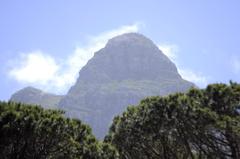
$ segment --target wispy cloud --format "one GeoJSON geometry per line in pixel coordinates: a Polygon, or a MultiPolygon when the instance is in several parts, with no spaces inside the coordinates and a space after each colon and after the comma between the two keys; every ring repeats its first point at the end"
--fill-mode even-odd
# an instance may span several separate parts
{"type": "Polygon", "coordinates": [[[179,50],[178,46],[177,45],[169,44],[158,44],[158,47],[171,61],[176,62],[177,60],[177,53],[179,50]]]}
{"type": "Polygon", "coordinates": [[[184,79],[185,79],[194,83],[198,86],[202,88],[206,86],[209,82],[208,81],[208,77],[204,76],[202,73],[194,71],[193,70],[180,68],[179,70],[178,68],[178,70],[180,74],[183,78],[184,79]]]}
{"type": "Polygon", "coordinates": [[[133,32],[138,32],[141,25],[140,23],[135,23],[137,24],[123,26],[119,28],[102,33],[100,35],[87,37],[87,45],[82,47],[77,45],[73,53],[68,56],[64,62],[58,62],[55,58],[44,52],[39,50],[26,53],[23,53],[17,58],[9,71],[9,76],[21,83],[27,85],[31,85],[41,89],[55,93],[65,93],[69,88],[69,87],[73,85],[76,80],[79,71],[88,61],[92,56],[93,58],[94,53],[105,46],[108,40],[116,36],[120,35],[124,33],[133,32]]]}
{"type": "Polygon", "coordinates": [[[158,44],[158,47],[169,59],[175,63],[178,69],[179,74],[181,75],[183,79],[185,79],[194,83],[198,86],[202,88],[206,86],[209,82],[208,81],[209,77],[206,76],[201,73],[202,72],[195,71],[191,69],[183,67],[182,68],[179,64],[178,58],[179,48],[177,45],[173,44],[158,44]]]}

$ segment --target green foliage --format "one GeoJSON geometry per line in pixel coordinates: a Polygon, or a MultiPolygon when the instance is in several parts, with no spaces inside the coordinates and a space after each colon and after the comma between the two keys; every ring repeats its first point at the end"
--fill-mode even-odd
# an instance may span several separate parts
{"type": "Polygon", "coordinates": [[[56,110],[45,110],[41,107],[21,104],[19,103],[7,102],[0,102],[0,158],[3,159],[64,159],[100,159],[104,158],[109,159],[118,158],[117,151],[109,144],[98,142],[92,134],[90,127],[78,120],[65,118],[62,111],[56,110]]]}
{"type": "Polygon", "coordinates": [[[137,106],[130,106],[122,115],[115,117],[104,142],[97,141],[95,137],[92,135],[90,127],[82,123],[81,120],[65,118],[63,112],[59,110],[47,110],[38,106],[26,105],[18,103],[8,102],[0,102],[0,158],[3,159],[94,159],[118,159],[120,154],[120,159],[216,159],[240,159],[240,85],[231,81],[229,85],[221,84],[216,84],[210,85],[205,89],[200,89],[192,88],[186,93],[178,93],[163,97],[150,97],[145,99],[137,106]]]}
{"type": "Polygon", "coordinates": [[[199,89],[193,88],[186,93],[178,93],[164,97],[152,97],[144,99],[137,107],[130,106],[121,116],[116,116],[110,128],[109,134],[105,138],[105,142],[113,144],[118,150],[122,159],[145,159],[149,158],[178,159],[223,159],[227,158],[240,159],[240,117],[239,113],[240,99],[240,85],[236,83],[230,82],[230,85],[218,84],[209,85],[206,89],[199,89]]]}

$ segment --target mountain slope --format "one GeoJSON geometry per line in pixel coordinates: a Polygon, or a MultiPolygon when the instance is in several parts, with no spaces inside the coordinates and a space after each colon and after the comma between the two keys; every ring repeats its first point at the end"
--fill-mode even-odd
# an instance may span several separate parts
{"type": "Polygon", "coordinates": [[[79,73],[79,77],[75,85],[71,87],[66,96],[62,98],[59,104],[59,107],[67,111],[67,115],[72,117],[79,118],[90,124],[96,136],[101,138],[105,135],[114,116],[120,113],[129,105],[136,104],[143,98],[147,96],[160,95],[165,95],[176,92],[183,92],[195,85],[181,78],[176,67],[158,48],[152,41],[142,35],[135,33],[129,33],[121,35],[109,40],[106,46],[102,49],[95,53],[94,57],[88,61],[87,65],[82,68],[79,73]]]}
{"type": "Polygon", "coordinates": [[[43,106],[45,108],[57,108],[59,102],[63,96],[57,95],[52,94],[44,92],[38,89],[31,87],[26,87],[13,94],[10,99],[11,101],[20,102],[28,104],[34,104],[43,106]]]}

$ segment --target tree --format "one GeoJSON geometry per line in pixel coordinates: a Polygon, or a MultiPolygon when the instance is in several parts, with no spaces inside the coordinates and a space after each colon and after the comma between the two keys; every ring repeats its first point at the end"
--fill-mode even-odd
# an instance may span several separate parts
{"type": "Polygon", "coordinates": [[[63,115],[64,112],[57,110],[45,110],[38,106],[25,105],[20,103],[7,102],[0,102],[0,159],[5,159],[54,159],[101,159],[103,155],[107,159],[118,158],[117,151],[110,145],[105,143],[103,144],[97,141],[93,135],[92,135],[90,127],[84,124],[80,120],[65,118],[63,115]]]}
{"type": "Polygon", "coordinates": [[[137,158],[141,159],[150,158],[177,159],[200,159],[211,158],[215,159],[230,158],[236,159],[240,158],[240,117],[239,113],[240,97],[240,85],[231,81],[229,85],[221,84],[216,84],[210,85],[205,89],[200,89],[192,88],[186,93],[178,93],[164,97],[150,97],[145,99],[137,106],[131,106],[120,116],[115,117],[112,125],[110,128],[109,133],[105,138],[105,142],[113,144],[118,150],[122,159],[133,159],[137,158]]]}

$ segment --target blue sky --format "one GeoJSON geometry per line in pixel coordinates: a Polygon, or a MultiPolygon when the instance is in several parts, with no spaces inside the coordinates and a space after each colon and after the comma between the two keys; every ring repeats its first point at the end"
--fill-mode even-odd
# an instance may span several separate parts
{"type": "Polygon", "coordinates": [[[98,1],[62,0],[38,0],[34,1],[28,0],[0,0],[0,61],[1,65],[0,70],[0,100],[8,100],[12,93],[26,86],[33,86],[53,93],[64,94],[75,81],[78,76],[79,69],[92,57],[94,52],[104,46],[109,38],[127,32],[138,32],[153,40],[156,45],[175,62],[181,75],[185,78],[195,83],[200,87],[205,87],[208,83],[233,81],[240,82],[240,1],[234,0],[229,1],[225,0],[203,0],[199,1],[175,0],[164,1],[160,0],[150,0],[146,1],[132,0],[113,1],[107,0],[98,1]]]}

